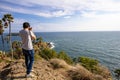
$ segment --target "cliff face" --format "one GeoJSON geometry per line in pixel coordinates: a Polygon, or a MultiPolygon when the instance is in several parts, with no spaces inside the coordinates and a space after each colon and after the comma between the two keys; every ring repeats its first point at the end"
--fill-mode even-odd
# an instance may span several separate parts
{"type": "Polygon", "coordinates": [[[35,75],[35,77],[33,78],[25,78],[25,73],[26,71],[24,61],[25,60],[21,59],[10,63],[1,62],[0,65],[0,80],[112,80],[110,75],[109,71],[105,70],[107,72],[103,74],[106,76],[97,75],[92,73],[80,65],[76,65],[72,66],[67,64],[65,61],[58,59],[52,59],[48,61],[44,60],[45,59],[35,61],[34,63],[33,70],[35,70],[31,73],[35,75]]]}
{"type": "Polygon", "coordinates": [[[35,77],[33,78],[25,78],[26,71],[25,67],[24,60],[19,60],[14,62],[13,62],[9,64],[7,64],[5,65],[4,63],[1,63],[0,66],[1,64],[0,73],[0,80],[26,80],[24,79],[31,80],[66,80],[66,78],[56,70],[54,70],[51,66],[51,64],[47,61],[43,60],[35,61],[33,69],[34,71],[31,73],[35,75],[35,77]],[[3,64],[4,64],[4,66],[2,66],[3,64]]]}

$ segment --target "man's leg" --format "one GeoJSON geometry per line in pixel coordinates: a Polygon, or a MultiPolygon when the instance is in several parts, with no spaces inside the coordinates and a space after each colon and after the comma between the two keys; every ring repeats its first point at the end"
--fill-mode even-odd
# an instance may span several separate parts
{"type": "Polygon", "coordinates": [[[30,74],[31,71],[33,66],[34,58],[34,50],[29,50],[29,59],[30,61],[28,66],[29,66],[27,74],[30,74]]]}
{"type": "Polygon", "coordinates": [[[25,61],[26,69],[27,70],[26,73],[28,72],[29,64],[29,55],[28,50],[26,50],[22,49],[24,57],[25,57],[25,61]]]}

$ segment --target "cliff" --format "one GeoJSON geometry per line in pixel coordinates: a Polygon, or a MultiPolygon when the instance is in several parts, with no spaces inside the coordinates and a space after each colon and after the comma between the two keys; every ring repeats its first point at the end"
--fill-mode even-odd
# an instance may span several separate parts
{"type": "Polygon", "coordinates": [[[33,78],[25,78],[25,70],[26,72],[24,61],[23,59],[19,59],[9,63],[8,61],[6,64],[6,61],[2,61],[0,64],[0,80],[112,80],[110,74],[110,73],[107,68],[106,70],[104,67],[104,73],[101,73],[104,75],[100,75],[94,74],[92,73],[83,67],[79,64],[73,65],[75,66],[71,65],[68,65],[64,60],[58,59],[51,59],[48,61],[43,59],[39,60],[36,60],[34,63],[33,70],[35,71],[31,72],[36,76],[33,78]]]}
{"type": "Polygon", "coordinates": [[[8,53],[6,54],[3,53],[5,52],[0,51],[0,80],[112,80],[111,74],[109,70],[105,67],[101,66],[98,61],[90,58],[83,57],[79,57],[75,59],[75,61],[68,56],[64,51],[59,52],[59,53],[52,49],[49,48],[51,48],[50,44],[47,43],[42,41],[42,40],[41,36],[40,38],[37,38],[37,42],[34,42],[35,58],[35,60],[33,68],[34,71],[31,73],[35,75],[35,77],[33,78],[25,78],[25,74],[26,70],[25,67],[24,58],[22,54],[21,43],[17,41],[15,41],[12,43],[13,53],[13,61],[12,61],[9,59],[12,55],[8,53]],[[77,64],[76,62],[77,60],[77,64]]]}

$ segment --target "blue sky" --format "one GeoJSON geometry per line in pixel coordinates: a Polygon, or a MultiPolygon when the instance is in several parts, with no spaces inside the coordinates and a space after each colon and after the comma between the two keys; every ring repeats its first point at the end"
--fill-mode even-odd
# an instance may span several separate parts
{"type": "Polygon", "coordinates": [[[31,26],[35,32],[48,32],[67,31],[120,31],[120,0],[0,0],[0,17],[1,19],[4,14],[8,13],[12,14],[14,17],[14,21],[12,24],[12,30],[13,32],[17,32],[22,29],[22,23],[28,21],[26,22],[30,22],[31,26]]]}

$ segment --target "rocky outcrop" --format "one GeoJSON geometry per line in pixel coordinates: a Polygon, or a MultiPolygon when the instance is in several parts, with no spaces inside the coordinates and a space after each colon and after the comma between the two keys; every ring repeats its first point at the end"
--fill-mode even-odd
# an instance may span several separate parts
{"type": "Polygon", "coordinates": [[[35,75],[35,77],[33,78],[25,78],[26,71],[25,67],[24,60],[19,60],[14,62],[13,62],[9,64],[1,63],[0,66],[0,80],[27,80],[25,79],[30,80],[67,80],[66,77],[65,77],[56,70],[53,69],[51,64],[47,61],[43,60],[35,61],[33,69],[34,71],[31,73],[35,75]]]}
{"type": "Polygon", "coordinates": [[[26,71],[24,61],[23,59],[19,59],[21,60],[17,60],[10,63],[1,62],[0,65],[0,80],[112,80],[110,75],[108,73],[104,75],[108,76],[106,77],[99,75],[94,74],[89,71],[80,65],[76,65],[72,66],[73,65],[68,65],[64,60],[56,59],[52,59],[48,61],[44,60],[45,59],[38,60],[34,62],[33,70],[35,70],[31,73],[35,75],[35,77],[33,78],[25,78],[26,71]]]}

